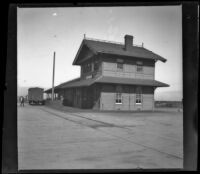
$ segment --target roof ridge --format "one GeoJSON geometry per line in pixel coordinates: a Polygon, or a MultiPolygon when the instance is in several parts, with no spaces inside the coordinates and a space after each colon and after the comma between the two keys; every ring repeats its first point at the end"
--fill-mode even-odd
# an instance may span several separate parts
{"type": "Polygon", "coordinates": [[[117,44],[124,45],[124,43],[122,42],[111,41],[100,39],[93,38],[87,37],[83,39],[85,40],[89,40],[102,42],[109,43],[117,44]]]}
{"type": "MultiPolygon", "coordinates": [[[[111,41],[100,39],[93,38],[87,37],[85,37],[84,40],[96,41],[101,42],[114,44],[123,45],[125,44],[123,42],[111,41]]],[[[136,47],[144,48],[142,45],[134,44],[131,46],[136,47]]]]}

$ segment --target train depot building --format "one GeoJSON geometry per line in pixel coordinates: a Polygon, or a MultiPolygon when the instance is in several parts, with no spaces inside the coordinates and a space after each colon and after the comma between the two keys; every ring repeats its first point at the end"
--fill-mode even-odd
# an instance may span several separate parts
{"type": "MultiPolygon", "coordinates": [[[[69,106],[88,109],[105,110],[154,110],[154,92],[157,87],[168,87],[169,85],[155,80],[155,63],[158,61],[166,62],[166,59],[141,46],[133,45],[133,36],[125,35],[124,39],[124,43],[117,43],[87,38],[84,38],[73,62],[73,65],[77,65],[81,67],[81,72],[80,77],[61,84],[55,87],[54,90],[59,99],[62,95],[64,105],[69,106]]],[[[51,94],[51,88],[45,91],[47,94],[51,94]]]]}

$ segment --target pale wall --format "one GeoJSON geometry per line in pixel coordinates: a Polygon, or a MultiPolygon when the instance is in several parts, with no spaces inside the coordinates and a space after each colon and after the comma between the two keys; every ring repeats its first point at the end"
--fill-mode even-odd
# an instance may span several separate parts
{"type": "Polygon", "coordinates": [[[122,93],[122,104],[117,104],[115,103],[115,99],[116,93],[106,92],[101,92],[100,103],[100,110],[139,110],[137,109],[144,110],[153,110],[154,108],[154,95],[152,94],[143,94],[142,97],[142,104],[135,104],[135,94],[122,93]]]}
{"type": "Polygon", "coordinates": [[[102,75],[106,76],[119,77],[129,78],[146,79],[150,79],[154,80],[155,68],[150,66],[143,66],[143,72],[141,73],[137,73],[136,70],[136,65],[124,64],[123,67],[124,65],[123,71],[121,71],[117,70],[117,63],[106,62],[102,62],[102,75]]]}

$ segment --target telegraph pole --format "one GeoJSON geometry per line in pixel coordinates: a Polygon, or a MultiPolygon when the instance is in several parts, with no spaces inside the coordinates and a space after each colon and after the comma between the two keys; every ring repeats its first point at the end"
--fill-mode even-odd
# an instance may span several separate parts
{"type": "Polygon", "coordinates": [[[53,62],[53,71],[52,84],[52,98],[51,98],[53,102],[54,98],[54,83],[55,69],[55,55],[56,53],[54,51],[53,62]]]}
{"type": "MultiPolygon", "coordinates": [[[[52,102],[54,99],[54,83],[55,69],[55,56],[56,52],[54,50],[53,61],[53,71],[52,84],[52,102]]],[[[57,15],[57,13],[55,12],[52,14],[55,18],[57,15]]],[[[56,38],[56,35],[54,35],[54,38],[56,38]]],[[[55,21],[54,20],[54,22],[55,22],[55,21]]]]}

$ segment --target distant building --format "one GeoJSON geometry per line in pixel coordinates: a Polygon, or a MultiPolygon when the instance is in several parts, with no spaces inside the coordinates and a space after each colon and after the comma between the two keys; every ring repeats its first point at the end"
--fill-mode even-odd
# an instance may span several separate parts
{"type": "MultiPolygon", "coordinates": [[[[133,45],[133,36],[125,35],[124,44],[91,39],[84,37],[73,63],[73,65],[77,65],[81,66],[81,72],[80,77],[56,86],[54,91],[57,93],[58,97],[62,95],[64,98],[63,103],[66,105],[81,108],[87,108],[102,110],[154,110],[154,90],[158,87],[168,87],[169,85],[155,80],[155,65],[156,61],[166,62],[166,59],[148,50],[142,46],[133,45]]],[[[51,93],[51,88],[48,90],[44,91],[49,94],[51,93]]]]}

